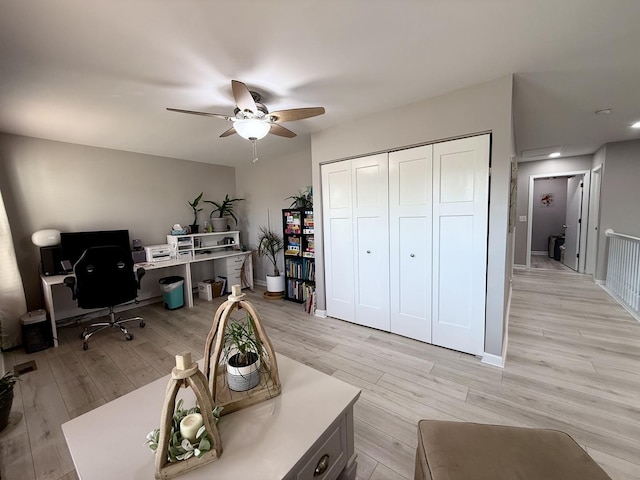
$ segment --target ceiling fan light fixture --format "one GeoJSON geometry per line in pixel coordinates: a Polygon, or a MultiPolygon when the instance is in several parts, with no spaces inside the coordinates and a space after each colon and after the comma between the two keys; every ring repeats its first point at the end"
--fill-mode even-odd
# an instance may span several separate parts
{"type": "Polygon", "coordinates": [[[640,129],[640,121],[633,123],[631,127],[631,128],[638,129],[640,129]]]}
{"type": "Polygon", "coordinates": [[[242,119],[234,122],[234,127],[237,133],[242,137],[249,140],[255,139],[258,140],[264,138],[268,133],[270,129],[270,124],[264,121],[256,119],[242,119]]]}

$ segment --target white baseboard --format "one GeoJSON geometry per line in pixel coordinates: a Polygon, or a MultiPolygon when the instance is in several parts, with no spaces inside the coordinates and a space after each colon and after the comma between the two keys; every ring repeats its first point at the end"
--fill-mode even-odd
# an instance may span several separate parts
{"type": "Polygon", "coordinates": [[[481,363],[483,363],[501,368],[504,368],[504,357],[484,352],[482,356],[481,363]]]}
{"type": "Polygon", "coordinates": [[[600,286],[602,286],[606,284],[606,281],[604,280],[594,279],[594,283],[600,286]]]}
{"type": "Polygon", "coordinates": [[[513,267],[515,269],[522,269],[526,270],[527,269],[526,265],[516,264],[514,264],[513,267]]]}
{"type": "Polygon", "coordinates": [[[316,317],[325,318],[327,317],[327,313],[326,310],[316,309],[315,311],[315,315],[316,317]]]}
{"type": "Polygon", "coordinates": [[[541,256],[546,255],[544,256],[548,255],[548,251],[533,251],[532,250],[531,255],[539,255],[541,256]]]}
{"type": "Polygon", "coordinates": [[[606,286],[606,281],[599,281],[603,283],[598,283],[599,286],[612,298],[621,306],[636,320],[640,323],[640,314],[639,314],[627,305],[620,299],[606,286]]]}
{"type": "Polygon", "coordinates": [[[257,285],[262,287],[266,287],[266,280],[260,280],[254,279],[254,285],[257,285]]]}

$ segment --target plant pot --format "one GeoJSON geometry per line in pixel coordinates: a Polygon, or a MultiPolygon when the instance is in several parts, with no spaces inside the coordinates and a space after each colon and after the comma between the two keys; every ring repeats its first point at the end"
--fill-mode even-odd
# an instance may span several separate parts
{"type": "Polygon", "coordinates": [[[228,359],[227,366],[227,380],[230,389],[234,391],[245,391],[254,388],[260,381],[260,360],[258,355],[252,351],[247,354],[251,363],[247,366],[237,366],[237,361],[240,355],[239,353],[234,354],[228,359]]]}
{"type": "Polygon", "coordinates": [[[192,234],[199,233],[199,225],[197,225],[193,224],[195,225],[190,225],[190,230],[192,234]]]}
{"type": "Polygon", "coordinates": [[[0,431],[4,430],[8,424],[9,417],[12,405],[13,397],[13,388],[11,388],[1,393],[0,394],[0,431]]]}
{"type": "Polygon", "coordinates": [[[223,232],[228,230],[227,222],[227,218],[225,217],[221,217],[223,218],[217,217],[219,218],[212,218],[211,220],[214,233],[215,232],[223,232]]]}
{"type": "Polygon", "coordinates": [[[275,276],[267,275],[266,277],[267,291],[274,293],[279,293],[285,291],[285,278],[283,273],[279,276],[275,276]]]}

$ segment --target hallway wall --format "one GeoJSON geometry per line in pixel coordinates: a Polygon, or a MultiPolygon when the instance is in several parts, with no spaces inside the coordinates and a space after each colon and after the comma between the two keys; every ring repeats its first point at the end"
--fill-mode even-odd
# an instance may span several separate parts
{"type": "Polygon", "coordinates": [[[567,192],[567,177],[557,177],[559,178],[538,179],[534,181],[534,200],[532,224],[532,239],[531,248],[532,252],[547,251],[548,245],[548,237],[552,235],[562,235],[564,232],[563,225],[566,220],[567,192]],[[552,195],[552,200],[550,204],[541,201],[542,195],[552,195]]]}

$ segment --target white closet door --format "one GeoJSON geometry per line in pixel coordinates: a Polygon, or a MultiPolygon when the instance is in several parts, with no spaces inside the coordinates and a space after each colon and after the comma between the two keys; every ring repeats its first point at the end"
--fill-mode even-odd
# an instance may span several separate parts
{"type": "Polygon", "coordinates": [[[433,192],[433,300],[432,343],[449,348],[477,355],[482,354],[484,349],[488,215],[488,185],[490,136],[484,135],[434,145],[433,192]]]}
{"type": "Polygon", "coordinates": [[[352,206],[352,180],[351,161],[343,161],[321,166],[325,270],[326,308],[329,316],[353,322],[355,318],[354,271],[354,244],[352,206]]]}
{"type": "Polygon", "coordinates": [[[351,160],[352,168],[353,216],[355,239],[354,259],[355,267],[355,320],[358,324],[388,331],[390,327],[389,310],[389,251],[388,218],[388,154],[385,153],[351,160]]]}
{"type": "Polygon", "coordinates": [[[389,158],[389,214],[390,252],[391,332],[431,343],[431,330],[432,208],[432,164],[433,146],[429,145],[390,153],[389,158]]]}

